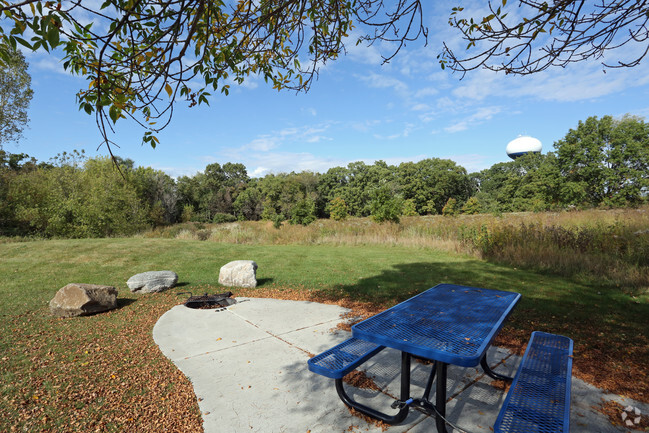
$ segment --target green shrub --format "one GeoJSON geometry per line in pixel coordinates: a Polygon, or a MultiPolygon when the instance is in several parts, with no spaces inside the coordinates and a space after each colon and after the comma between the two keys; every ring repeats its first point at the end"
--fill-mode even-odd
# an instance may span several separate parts
{"type": "Polygon", "coordinates": [[[477,214],[481,213],[482,211],[481,205],[476,197],[470,197],[467,201],[463,206],[462,209],[462,213],[470,215],[477,214]]]}
{"type": "Polygon", "coordinates": [[[459,211],[457,207],[457,200],[451,197],[451,199],[450,197],[442,210],[442,215],[448,216],[452,216],[456,215],[460,212],[459,211]]]}
{"type": "Polygon", "coordinates": [[[329,206],[330,218],[336,221],[341,221],[345,220],[348,216],[348,207],[345,201],[340,197],[336,197],[330,201],[329,206]]]}
{"type": "Polygon", "coordinates": [[[280,229],[284,220],[285,219],[281,216],[283,215],[277,215],[277,214],[273,217],[272,222],[273,220],[273,227],[277,229],[280,229]]]}
{"type": "Polygon", "coordinates": [[[371,218],[375,221],[380,223],[385,222],[389,222],[400,223],[400,215],[402,214],[403,206],[402,200],[394,195],[392,189],[387,185],[383,185],[373,191],[370,207],[371,218]]]}
{"type": "Polygon", "coordinates": [[[422,209],[425,213],[430,215],[434,215],[438,213],[436,207],[435,201],[431,198],[422,209]]]}
{"type": "Polygon", "coordinates": [[[187,204],[183,206],[182,213],[180,218],[181,222],[185,223],[188,222],[192,221],[194,214],[194,209],[192,205],[187,204]]]}
{"type": "Polygon", "coordinates": [[[216,213],[213,218],[213,223],[219,224],[224,223],[234,222],[238,219],[233,215],[225,213],[216,213]]]}
{"type": "Polygon", "coordinates": [[[298,201],[291,211],[291,216],[290,223],[295,225],[297,224],[308,225],[316,220],[315,209],[315,203],[313,200],[306,198],[298,201]]]}
{"type": "Polygon", "coordinates": [[[418,215],[416,208],[416,205],[413,199],[408,199],[404,201],[403,206],[403,215],[406,216],[414,216],[418,215]]]}
{"type": "Polygon", "coordinates": [[[261,213],[261,219],[265,220],[274,221],[275,221],[278,215],[278,214],[275,208],[269,199],[265,199],[263,203],[263,209],[261,213]]]}
{"type": "Polygon", "coordinates": [[[208,229],[203,229],[205,230],[200,230],[196,232],[196,235],[199,241],[204,241],[208,240],[211,236],[212,232],[208,229]]]}

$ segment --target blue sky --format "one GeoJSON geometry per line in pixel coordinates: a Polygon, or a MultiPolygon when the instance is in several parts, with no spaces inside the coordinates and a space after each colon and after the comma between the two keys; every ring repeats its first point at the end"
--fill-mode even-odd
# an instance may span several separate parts
{"type": "MultiPolygon", "coordinates": [[[[430,29],[428,47],[416,42],[408,46],[389,64],[381,65],[381,54],[389,54],[391,47],[383,45],[368,47],[350,44],[347,56],[326,65],[308,93],[278,92],[258,78],[252,78],[241,86],[232,88],[229,96],[220,95],[212,98],[209,105],[188,109],[183,101],[176,104],[173,122],[159,136],[161,142],[156,149],[141,145],[142,129],[127,121],[118,122],[113,140],[120,146],[113,152],[141,165],[163,170],[172,176],[193,175],[210,163],[240,162],[246,166],[250,175],[307,170],[323,173],[331,167],[362,160],[369,164],[380,159],[392,164],[435,157],[452,159],[472,173],[509,159],[504,152],[507,143],[521,134],[534,136],[543,142],[543,153],[553,150],[553,144],[588,116],[635,114],[646,118],[649,112],[649,62],[631,69],[602,70],[601,62],[579,63],[529,76],[517,77],[481,70],[470,73],[460,81],[460,75],[441,70],[436,59],[443,42],[461,44],[447,24],[447,12],[435,10],[427,18],[430,29]]],[[[108,154],[104,147],[97,148],[101,141],[94,117],[78,111],[75,102],[75,92],[88,86],[84,79],[66,74],[55,56],[27,53],[34,95],[29,111],[30,125],[21,143],[5,145],[5,151],[26,153],[45,162],[60,152],[83,148],[89,156],[108,154]]]]}

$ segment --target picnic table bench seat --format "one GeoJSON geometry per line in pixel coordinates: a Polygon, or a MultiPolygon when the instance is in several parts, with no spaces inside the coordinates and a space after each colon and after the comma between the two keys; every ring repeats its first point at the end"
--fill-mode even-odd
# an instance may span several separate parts
{"type": "Polygon", "coordinates": [[[340,379],[360,365],[381,351],[385,347],[353,337],[341,343],[312,358],[308,362],[308,367],[310,371],[334,379],[340,379]]]}
{"type": "Polygon", "coordinates": [[[552,433],[569,432],[569,426],[573,341],[567,337],[536,331],[532,335],[518,370],[494,426],[494,433],[552,433]]]}

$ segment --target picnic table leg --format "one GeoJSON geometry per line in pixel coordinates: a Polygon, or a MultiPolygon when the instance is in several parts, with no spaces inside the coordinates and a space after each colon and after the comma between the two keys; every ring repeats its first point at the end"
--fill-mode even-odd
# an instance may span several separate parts
{"type": "Polygon", "coordinates": [[[486,358],[486,351],[480,362],[480,364],[484,372],[490,377],[495,380],[501,380],[505,381],[510,382],[514,379],[511,377],[499,374],[492,370],[490,366],[488,364],[486,358]]]}
{"type": "MultiPolygon", "coordinates": [[[[336,379],[335,384],[338,395],[345,404],[364,414],[389,424],[396,424],[404,421],[408,414],[409,410],[409,405],[403,405],[397,414],[392,416],[386,414],[357,402],[350,397],[343,388],[343,379],[336,379]]],[[[409,399],[410,389],[410,379],[411,355],[402,351],[401,374],[401,401],[404,402],[409,399]]]]}
{"type": "Polygon", "coordinates": [[[429,401],[430,393],[431,392],[433,383],[436,375],[437,365],[437,361],[435,361],[432,368],[422,399],[426,401],[429,401]]]}
{"type": "Polygon", "coordinates": [[[436,386],[436,401],[435,408],[438,415],[436,415],[436,424],[438,433],[447,433],[444,417],[446,416],[446,404],[447,370],[448,364],[441,362],[436,362],[436,373],[437,377],[436,386]]]}

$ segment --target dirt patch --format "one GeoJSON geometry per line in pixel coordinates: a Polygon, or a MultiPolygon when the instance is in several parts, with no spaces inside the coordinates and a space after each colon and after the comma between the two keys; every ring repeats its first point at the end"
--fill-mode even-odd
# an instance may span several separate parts
{"type": "Polygon", "coordinates": [[[358,370],[354,370],[345,376],[343,379],[344,382],[354,387],[362,389],[369,389],[377,391],[381,391],[381,390],[371,377],[370,377],[363,371],[358,370]]]}
{"type": "MultiPolygon", "coordinates": [[[[359,418],[363,420],[369,424],[379,428],[383,431],[387,431],[390,425],[382,421],[377,420],[357,411],[355,409],[347,407],[348,411],[354,416],[359,418]]],[[[360,427],[351,425],[347,430],[349,432],[355,431],[360,427]]]]}
{"type": "Polygon", "coordinates": [[[490,383],[492,387],[500,391],[504,392],[508,392],[509,389],[511,385],[512,384],[508,382],[503,380],[495,380],[490,383]]]}
{"type": "Polygon", "coordinates": [[[0,430],[9,432],[18,431],[79,432],[109,432],[114,431],[139,433],[170,432],[203,432],[201,416],[191,382],[162,354],[152,338],[152,328],[162,314],[177,303],[177,297],[161,293],[153,303],[142,297],[138,301],[99,315],[68,319],[52,318],[38,311],[13,318],[10,323],[14,342],[3,359],[3,364],[15,359],[24,359],[25,363],[7,367],[13,378],[1,403],[8,413],[0,423],[0,430]]]}

